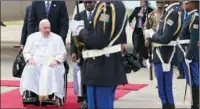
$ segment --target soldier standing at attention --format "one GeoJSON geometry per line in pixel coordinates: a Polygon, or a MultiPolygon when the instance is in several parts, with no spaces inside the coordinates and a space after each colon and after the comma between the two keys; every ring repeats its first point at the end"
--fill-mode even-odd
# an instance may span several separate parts
{"type": "Polygon", "coordinates": [[[174,57],[174,56],[176,49],[176,41],[179,35],[181,28],[182,24],[181,17],[178,12],[180,5],[178,1],[165,1],[166,5],[167,3],[168,5],[163,14],[160,21],[158,31],[154,33],[153,29],[146,30],[144,31],[145,37],[146,39],[150,38],[152,41],[152,46],[154,47],[153,52],[153,62],[157,79],[158,89],[158,93],[162,103],[162,108],[165,109],[175,109],[174,99],[173,94],[172,88],[173,66],[174,65],[176,61],[174,57]]]}
{"type": "Polygon", "coordinates": [[[192,89],[192,102],[193,100],[191,107],[193,109],[199,109],[199,49],[198,45],[199,37],[199,14],[198,10],[199,6],[199,1],[195,1],[187,0],[189,1],[185,1],[186,9],[186,10],[188,13],[188,17],[185,19],[180,36],[180,40],[179,41],[181,45],[183,45],[187,46],[187,49],[185,49],[180,46],[182,49],[182,54],[184,58],[184,70],[186,78],[187,83],[189,84],[192,89]]]}
{"type": "Polygon", "coordinates": [[[92,24],[94,28],[88,32],[88,29],[84,29],[84,21],[77,21],[73,20],[71,26],[72,36],[80,39],[80,41],[84,43],[85,49],[82,53],[84,59],[82,69],[82,83],[86,85],[87,89],[88,108],[114,108],[114,99],[116,87],[119,85],[126,84],[128,83],[126,75],[125,67],[123,64],[122,52],[125,48],[125,44],[127,43],[126,34],[125,30],[127,18],[126,9],[122,1],[107,1],[100,1],[97,5],[92,24]]]}

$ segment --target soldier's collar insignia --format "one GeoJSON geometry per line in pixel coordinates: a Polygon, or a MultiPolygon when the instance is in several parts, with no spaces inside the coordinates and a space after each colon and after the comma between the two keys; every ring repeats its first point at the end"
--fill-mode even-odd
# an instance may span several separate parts
{"type": "Polygon", "coordinates": [[[102,13],[101,14],[99,20],[103,22],[106,21],[104,22],[109,22],[110,18],[110,15],[102,13]]]}

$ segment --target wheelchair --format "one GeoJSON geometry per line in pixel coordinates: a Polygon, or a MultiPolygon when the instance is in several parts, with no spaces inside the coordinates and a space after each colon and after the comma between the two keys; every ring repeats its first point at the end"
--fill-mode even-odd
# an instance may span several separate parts
{"type": "Polygon", "coordinates": [[[67,94],[66,90],[67,92],[67,76],[69,69],[68,63],[66,62],[64,62],[64,65],[66,70],[64,76],[64,91],[65,95],[64,95],[63,99],[58,98],[58,97],[53,94],[52,95],[48,95],[47,97],[42,98],[41,103],[39,99],[40,99],[38,95],[30,91],[25,91],[22,97],[22,101],[25,108],[28,105],[40,106],[41,104],[41,106],[54,105],[57,107],[64,105],[66,101],[67,96],[66,92],[67,94]]]}

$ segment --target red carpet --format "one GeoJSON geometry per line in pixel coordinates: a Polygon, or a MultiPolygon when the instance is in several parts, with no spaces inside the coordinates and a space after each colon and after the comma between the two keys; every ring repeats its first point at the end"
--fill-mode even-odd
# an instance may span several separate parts
{"type": "MultiPolygon", "coordinates": [[[[128,84],[126,85],[122,85],[118,86],[118,88],[116,89],[127,90],[137,91],[146,86],[148,85],[146,84],[128,84]]],[[[1,80],[0,86],[1,85],[2,86],[15,87],[19,87],[20,81],[18,80],[1,80]]],[[[69,88],[73,88],[73,86],[72,82],[68,82],[67,88],[68,87],[69,88]]]]}
{"type": "MultiPolygon", "coordinates": [[[[1,108],[25,108],[22,103],[22,98],[19,92],[19,89],[17,89],[1,94],[1,108]]],[[[67,100],[65,104],[66,105],[64,105],[59,108],[79,108],[79,104],[76,101],[76,96],[74,95],[73,88],[67,88],[67,100]]],[[[115,100],[119,99],[120,98],[130,92],[132,90],[117,90],[116,93],[115,100]]],[[[55,108],[55,106],[53,105],[49,106],[44,107],[46,108],[55,108]]],[[[32,107],[32,108],[36,106],[29,105],[29,106],[26,107],[32,107]]],[[[44,108],[43,106],[42,108],[44,108]]]]}
{"type": "MultiPolygon", "coordinates": [[[[16,89],[2,94],[1,95],[1,108],[25,108],[22,103],[22,98],[19,92],[19,88],[16,89]]],[[[115,96],[115,100],[116,100],[122,97],[128,93],[132,91],[137,91],[142,88],[148,85],[144,84],[127,84],[129,85],[118,86],[115,96]]],[[[74,94],[73,90],[73,86],[72,82],[68,82],[67,95],[67,99],[65,105],[64,105],[59,108],[78,108],[80,107],[78,103],[76,101],[76,96],[74,94]]],[[[18,80],[1,80],[0,86],[14,87],[19,87],[20,81],[18,80]]],[[[42,107],[43,108],[55,108],[55,106],[45,106],[47,107],[42,107]]],[[[36,107],[35,106],[30,105],[26,107],[29,107],[34,108],[36,107]]],[[[41,108],[40,106],[35,108],[41,108]]]]}

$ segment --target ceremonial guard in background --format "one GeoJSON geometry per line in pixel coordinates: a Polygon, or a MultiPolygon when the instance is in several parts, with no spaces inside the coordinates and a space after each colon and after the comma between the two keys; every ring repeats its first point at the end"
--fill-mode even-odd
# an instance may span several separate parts
{"type": "MultiPolygon", "coordinates": [[[[81,69],[82,69],[83,60],[81,55],[81,51],[83,51],[79,48],[77,48],[73,39],[72,37],[71,40],[71,49],[72,59],[75,64],[73,65],[74,77],[74,81],[75,85],[73,85],[77,87],[75,92],[77,96],[78,94],[77,101],[81,103],[81,108],[87,108],[87,93],[86,85],[83,85],[81,82],[81,77],[82,73],[81,69]],[[78,82],[78,86],[77,84],[78,82]]],[[[92,20],[94,13],[96,5],[96,1],[88,0],[83,0],[84,8],[84,10],[79,13],[75,14],[74,19],[75,20],[83,20],[84,22],[84,28],[88,30],[89,31],[93,29],[92,20]]],[[[80,1],[79,2],[80,4],[80,1]]]]}
{"type": "Polygon", "coordinates": [[[182,23],[181,15],[180,14],[178,10],[180,7],[179,2],[175,1],[165,1],[166,4],[169,4],[161,18],[158,30],[156,33],[152,30],[154,29],[145,30],[144,35],[145,33],[145,38],[151,38],[154,49],[153,52],[153,61],[155,69],[155,71],[158,83],[158,90],[159,96],[161,100],[163,109],[173,109],[175,108],[172,87],[173,68],[173,64],[174,66],[176,60],[175,60],[174,56],[176,49],[176,41],[179,35],[181,29],[182,23]]]}
{"type": "Polygon", "coordinates": [[[125,66],[123,65],[123,61],[121,52],[124,48],[124,46],[127,42],[125,30],[126,22],[127,20],[126,9],[124,5],[121,1],[100,1],[97,5],[92,24],[94,28],[91,32],[84,28],[84,21],[72,21],[72,27],[71,27],[74,38],[75,37],[84,43],[85,49],[82,53],[84,59],[83,63],[82,74],[82,83],[87,85],[87,90],[88,108],[114,108],[114,99],[116,87],[119,85],[128,83],[125,71],[125,66]]]}
{"type": "Polygon", "coordinates": [[[183,59],[184,64],[183,66],[186,78],[187,83],[191,86],[192,104],[191,108],[194,109],[199,109],[199,49],[198,45],[199,37],[199,14],[198,10],[199,6],[199,1],[185,1],[186,9],[187,13],[188,11],[188,16],[184,21],[184,23],[181,31],[179,43],[180,44],[179,46],[182,52],[182,54],[178,57],[183,59]],[[183,48],[186,47],[187,45],[187,48],[183,48]]]}

